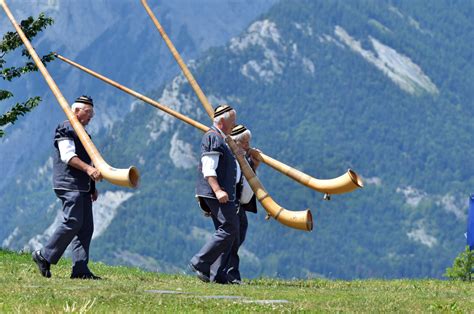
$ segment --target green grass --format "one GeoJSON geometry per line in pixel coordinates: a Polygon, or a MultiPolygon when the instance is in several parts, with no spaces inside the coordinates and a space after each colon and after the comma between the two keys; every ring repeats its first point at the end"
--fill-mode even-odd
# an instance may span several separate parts
{"type": "Polygon", "coordinates": [[[70,280],[70,260],[62,260],[58,265],[52,266],[53,277],[49,279],[41,277],[29,254],[21,254],[0,250],[0,312],[124,312],[201,312],[205,311],[234,312],[267,312],[273,310],[280,312],[308,311],[323,312],[415,312],[449,311],[469,313],[474,311],[474,283],[433,280],[371,280],[347,281],[314,279],[310,280],[290,280],[262,279],[245,281],[247,285],[237,286],[201,283],[196,277],[185,275],[174,275],[146,272],[135,268],[113,267],[98,263],[92,263],[90,268],[105,279],[100,281],[80,280],[70,280]],[[148,290],[162,290],[178,292],[181,294],[168,294],[145,292],[148,290]],[[287,300],[289,303],[271,303],[265,304],[260,300],[287,300]],[[207,298],[211,296],[236,296],[241,298],[228,299],[207,298]]]}

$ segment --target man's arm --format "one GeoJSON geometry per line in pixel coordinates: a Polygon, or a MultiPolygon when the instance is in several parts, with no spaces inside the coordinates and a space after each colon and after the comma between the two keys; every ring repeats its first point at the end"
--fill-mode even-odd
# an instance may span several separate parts
{"type": "Polygon", "coordinates": [[[219,203],[227,203],[229,200],[228,193],[223,190],[222,189],[219,184],[216,176],[210,176],[205,178],[207,179],[207,180],[212,189],[215,194],[217,199],[218,199],[219,203]]]}
{"type": "Polygon", "coordinates": [[[58,141],[58,148],[60,153],[60,157],[63,162],[71,166],[88,174],[94,181],[98,181],[102,179],[102,177],[99,170],[85,163],[79,158],[75,152],[75,148],[74,141],[70,139],[64,139],[58,141]]]}
{"type": "Polygon", "coordinates": [[[222,189],[219,184],[217,178],[216,169],[218,165],[219,159],[219,153],[214,153],[210,154],[207,154],[201,157],[202,167],[202,171],[203,175],[207,180],[217,198],[220,203],[224,203],[228,202],[229,198],[227,192],[222,189]]]}
{"type": "Polygon", "coordinates": [[[83,162],[79,157],[75,156],[69,160],[68,165],[73,167],[86,173],[90,176],[89,177],[95,181],[99,181],[102,180],[102,176],[99,170],[83,162]]]}

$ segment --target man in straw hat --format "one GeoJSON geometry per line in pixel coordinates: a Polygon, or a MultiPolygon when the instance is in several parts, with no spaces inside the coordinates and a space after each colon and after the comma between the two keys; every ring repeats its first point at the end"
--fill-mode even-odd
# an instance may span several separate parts
{"type": "MultiPolygon", "coordinates": [[[[62,201],[63,219],[47,243],[43,248],[32,253],[32,258],[39,268],[41,275],[47,278],[51,277],[50,265],[57,263],[70,243],[72,244],[72,269],[71,278],[90,279],[101,279],[91,272],[87,266],[89,258],[89,247],[93,232],[92,202],[99,196],[94,182],[102,179],[100,171],[91,165],[91,159],[85,149],[71,125],[70,121],[66,120],[56,128],[54,140],[53,175],[53,187],[57,197],[62,201]]],[[[93,100],[87,96],[80,96],[73,104],[71,108],[79,122],[84,126],[88,124],[94,115],[93,100]]]]}
{"type": "Polygon", "coordinates": [[[226,275],[224,271],[230,250],[239,233],[236,197],[236,185],[240,180],[240,168],[232,152],[225,142],[225,136],[230,134],[235,125],[236,113],[234,109],[228,105],[219,105],[214,112],[214,123],[211,129],[204,134],[201,143],[201,158],[198,170],[198,178],[196,188],[196,196],[201,207],[210,212],[215,222],[216,230],[211,238],[191,260],[189,266],[199,279],[205,282],[227,283],[226,275]]]}

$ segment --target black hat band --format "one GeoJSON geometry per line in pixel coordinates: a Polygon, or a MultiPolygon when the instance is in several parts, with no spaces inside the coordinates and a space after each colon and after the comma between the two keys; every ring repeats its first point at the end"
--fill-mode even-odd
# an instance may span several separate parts
{"type": "Polygon", "coordinates": [[[248,130],[247,129],[245,126],[242,125],[238,125],[236,126],[232,129],[231,136],[235,136],[243,133],[248,130]]]}
{"type": "Polygon", "coordinates": [[[233,108],[231,106],[227,105],[221,105],[217,107],[216,108],[214,112],[214,118],[224,114],[225,113],[233,110],[233,108]]]}
{"type": "Polygon", "coordinates": [[[83,95],[83,96],[78,97],[75,101],[77,103],[81,103],[86,104],[91,106],[95,106],[93,105],[93,101],[91,97],[83,95]]]}

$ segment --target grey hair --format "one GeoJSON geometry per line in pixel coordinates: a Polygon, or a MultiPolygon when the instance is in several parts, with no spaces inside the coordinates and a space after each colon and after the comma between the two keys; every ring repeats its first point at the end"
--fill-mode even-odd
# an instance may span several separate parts
{"type": "Polygon", "coordinates": [[[71,109],[74,113],[75,109],[77,109],[84,108],[85,104],[83,103],[76,102],[71,105],[71,109]]]}
{"type": "Polygon", "coordinates": [[[230,117],[232,112],[234,112],[235,115],[236,113],[237,112],[233,109],[217,117],[213,118],[213,120],[214,126],[218,126],[217,125],[221,120],[225,120],[227,121],[230,117]]]}
{"type": "Polygon", "coordinates": [[[240,141],[246,136],[244,135],[248,135],[249,139],[250,140],[252,136],[251,131],[247,129],[243,132],[234,136],[231,136],[234,141],[240,141]]]}

